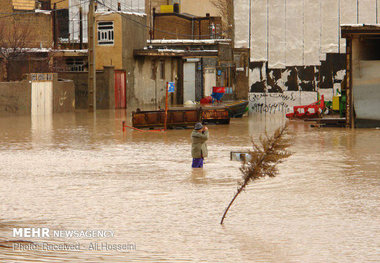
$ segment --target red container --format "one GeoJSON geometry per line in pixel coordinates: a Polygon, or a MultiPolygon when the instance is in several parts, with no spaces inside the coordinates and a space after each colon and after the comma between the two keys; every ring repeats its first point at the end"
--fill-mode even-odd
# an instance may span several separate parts
{"type": "Polygon", "coordinates": [[[213,93],[225,93],[225,87],[213,87],[213,93]]]}

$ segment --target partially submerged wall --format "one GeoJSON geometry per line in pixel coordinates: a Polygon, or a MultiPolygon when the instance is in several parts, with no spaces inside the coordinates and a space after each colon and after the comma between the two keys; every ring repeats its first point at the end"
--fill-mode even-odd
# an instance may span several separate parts
{"type": "MultiPolygon", "coordinates": [[[[24,81],[4,82],[0,82],[0,115],[19,114],[31,114],[32,100],[32,82],[28,80],[22,80],[24,81]]],[[[52,97],[53,113],[69,112],[73,112],[75,109],[74,82],[70,80],[58,81],[55,73],[53,80],[53,90],[52,97]]]]}
{"type": "MultiPolygon", "coordinates": [[[[324,95],[324,99],[328,101],[340,91],[341,82],[343,81],[345,73],[345,54],[327,54],[326,59],[320,66],[289,66],[282,69],[278,69],[268,68],[267,63],[265,62],[250,62],[250,93],[278,93],[279,97],[288,92],[297,92],[292,95],[294,96],[301,96],[301,94],[308,94],[313,91],[316,94],[324,95]]],[[[310,103],[315,102],[317,98],[315,95],[313,100],[306,100],[310,103]]],[[[295,105],[304,105],[304,103],[295,105]]],[[[288,102],[282,101],[286,104],[288,102]]]]}
{"type": "Polygon", "coordinates": [[[306,0],[302,1],[294,0],[237,0],[234,5],[235,15],[235,48],[250,48],[251,71],[249,84],[251,92],[276,92],[281,93],[287,91],[317,91],[321,94],[325,95],[325,99],[330,100],[338,88],[345,74],[345,64],[346,40],[340,37],[340,24],[356,24],[360,23],[375,24],[380,22],[380,0],[348,0],[344,1],[330,0],[306,0]]]}
{"type": "MultiPolygon", "coordinates": [[[[100,109],[115,109],[114,90],[114,67],[110,66],[108,67],[104,67],[104,71],[96,71],[96,84],[97,88],[96,92],[97,108],[100,109]]],[[[88,109],[88,72],[59,72],[58,75],[60,79],[66,79],[73,80],[75,89],[75,107],[78,109],[88,109]]]]}
{"type": "Polygon", "coordinates": [[[30,83],[25,80],[24,81],[6,82],[0,82],[0,115],[7,114],[30,114],[31,110],[31,100],[30,83]]]}
{"type": "Polygon", "coordinates": [[[163,108],[165,106],[166,86],[166,82],[175,82],[175,93],[169,93],[169,104],[173,104],[177,103],[177,94],[181,92],[178,86],[178,70],[179,58],[165,57],[158,57],[140,56],[136,58],[134,75],[135,77],[133,89],[130,86],[129,104],[132,108],[137,107],[159,107],[163,108]]]}
{"type": "Polygon", "coordinates": [[[75,110],[75,89],[74,82],[71,80],[61,80],[59,81],[57,80],[53,82],[53,112],[55,113],[70,112],[74,112],[75,110]]]}
{"type": "Polygon", "coordinates": [[[297,91],[286,91],[282,93],[249,93],[249,108],[250,112],[259,113],[265,113],[270,114],[281,113],[285,114],[293,111],[293,106],[310,104],[317,101],[317,92],[297,91]]]}

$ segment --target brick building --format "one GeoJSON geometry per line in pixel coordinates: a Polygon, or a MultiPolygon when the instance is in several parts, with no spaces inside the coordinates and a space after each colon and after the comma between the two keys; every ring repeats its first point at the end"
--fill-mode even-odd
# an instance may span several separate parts
{"type": "Polygon", "coordinates": [[[153,12],[153,27],[152,38],[155,39],[218,39],[222,38],[221,31],[221,18],[212,16],[208,14],[204,17],[200,17],[192,15],[185,13],[155,13],[155,9],[153,12]]]}
{"type": "Polygon", "coordinates": [[[53,46],[52,16],[50,11],[38,9],[35,0],[0,0],[0,11],[2,14],[0,17],[0,44],[2,49],[0,53],[1,65],[0,79],[16,80],[22,78],[22,75],[36,69],[46,71],[48,67],[48,49],[53,46]]]}

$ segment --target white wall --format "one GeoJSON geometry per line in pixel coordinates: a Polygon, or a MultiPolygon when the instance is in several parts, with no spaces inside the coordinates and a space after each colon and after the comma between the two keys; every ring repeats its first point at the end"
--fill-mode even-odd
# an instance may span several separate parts
{"type": "Polygon", "coordinates": [[[283,93],[249,93],[249,108],[250,112],[260,113],[273,114],[279,113],[284,114],[291,112],[293,112],[293,106],[302,105],[307,105],[313,103],[317,101],[317,92],[295,91],[286,91],[283,93]]]}
{"type": "MultiPolygon", "coordinates": [[[[295,66],[314,66],[316,72],[321,63],[326,60],[326,53],[339,53],[344,54],[346,50],[346,40],[341,38],[340,24],[356,24],[360,23],[371,24],[380,23],[380,0],[235,0],[235,46],[241,48],[250,48],[250,62],[267,62],[269,74],[273,74],[271,69],[282,69],[295,66]]],[[[260,93],[262,97],[257,100],[251,98],[258,98],[258,93],[249,93],[250,99],[251,111],[259,111],[265,97],[269,106],[260,111],[274,111],[289,110],[295,102],[302,105],[316,101],[316,94],[311,96],[303,92],[292,93],[285,84],[290,73],[288,70],[282,70],[280,79],[275,79],[275,85],[281,88],[284,94],[289,92],[293,95],[294,101],[282,100],[281,94],[277,95],[260,93]]],[[[326,100],[331,100],[333,96],[340,87],[339,81],[343,79],[346,70],[340,70],[333,78],[333,86],[328,89],[318,89],[319,94],[324,96],[326,100]]],[[[249,71],[249,86],[255,85],[259,83],[266,85],[266,64],[264,63],[261,69],[257,67],[249,71]]],[[[266,90],[271,91],[268,85],[266,90]]]]}
{"type": "Polygon", "coordinates": [[[251,44],[251,61],[268,61],[269,68],[283,68],[287,66],[320,65],[320,61],[326,59],[326,53],[345,53],[345,40],[340,38],[340,24],[354,24],[359,23],[374,24],[380,22],[380,0],[235,0],[235,46],[239,48],[248,48],[251,44]],[[249,26],[251,22],[251,38],[249,41],[249,26]]]}

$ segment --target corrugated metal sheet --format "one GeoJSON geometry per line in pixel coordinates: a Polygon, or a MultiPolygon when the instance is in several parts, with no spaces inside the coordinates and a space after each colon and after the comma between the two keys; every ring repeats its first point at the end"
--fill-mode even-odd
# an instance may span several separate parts
{"type": "Polygon", "coordinates": [[[35,8],[35,0],[13,0],[12,2],[14,10],[34,10],[35,8]]]}
{"type": "Polygon", "coordinates": [[[267,61],[267,0],[252,0],[252,14],[251,18],[252,20],[251,24],[252,44],[250,52],[251,52],[251,57],[253,61],[267,61]]]}
{"type": "Polygon", "coordinates": [[[285,0],[268,0],[268,66],[271,68],[285,68],[286,59],[285,44],[286,35],[285,32],[286,28],[285,17],[285,0]]]}
{"type": "Polygon", "coordinates": [[[282,68],[289,66],[317,66],[326,60],[326,53],[345,53],[345,40],[340,37],[340,25],[362,23],[369,24],[380,23],[380,0],[265,0],[239,0],[234,3],[235,11],[235,47],[248,47],[249,34],[251,38],[251,62],[257,62],[268,61],[268,68],[282,68]],[[251,22],[250,35],[247,30],[251,22]],[[251,13],[248,12],[251,5],[251,13]]]}

